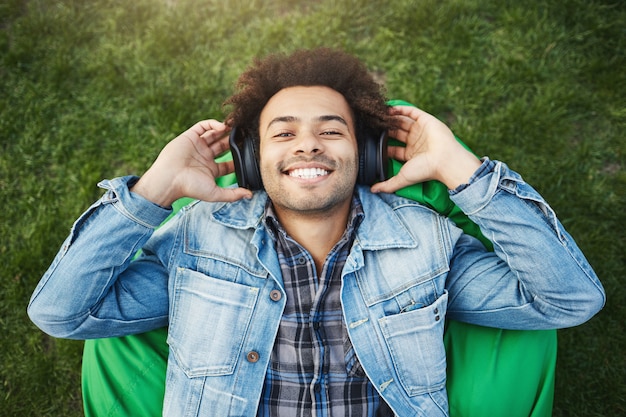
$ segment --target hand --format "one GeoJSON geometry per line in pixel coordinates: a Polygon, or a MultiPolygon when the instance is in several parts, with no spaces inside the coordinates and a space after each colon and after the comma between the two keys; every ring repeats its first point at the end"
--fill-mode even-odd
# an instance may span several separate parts
{"type": "Polygon", "coordinates": [[[133,187],[132,191],[163,207],[169,207],[176,200],[182,197],[189,197],[207,201],[220,201],[229,202],[252,197],[252,191],[242,188],[221,188],[216,183],[216,178],[234,172],[234,166],[232,161],[216,163],[214,159],[228,150],[228,135],[229,128],[224,123],[214,120],[205,120],[199,122],[167,144],[163,149],[154,163],[133,187]]]}
{"type": "Polygon", "coordinates": [[[409,106],[395,106],[389,110],[398,123],[397,128],[389,130],[389,135],[407,146],[389,146],[388,153],[389,157],[405,163],[397,174],[389,179],[372,186],[371,191],[392,193],[406,186],[430,180],[437,180],[445,184],[449,189],[453,189],[468,181],[471,176],[481,164],[480,160],[467,150],[458,142],[449,128],[435,117],[417,108],[409,106]]]}

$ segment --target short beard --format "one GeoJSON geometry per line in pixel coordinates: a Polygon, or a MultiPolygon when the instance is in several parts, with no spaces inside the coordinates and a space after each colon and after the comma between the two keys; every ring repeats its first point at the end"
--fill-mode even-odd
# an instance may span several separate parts
{"type": "MultiPolygon", "coordinates": [[[[348,169],[344,172],[345,176],[342,180],[335,183],[335,187],[330,195],[315,196],[307,195],[290,196],[286,190],[269,182],[264,181],[268,195],[272,202],[275,206],[291,212],[309,216],[323,218],[336,207],[340,206],[345,203],[346,199],[351,200],[354,191],[357,175],[358,166],[357,162],[351,163],[348,160],[348,169]]],[[[341,168],[335,160],[332,160],[325,156],[321,155],[310,158],[298,157],[294,157],[277,165],[277,172],[283,173],[287,166],[295,162],[318,162],[326,166],[331,169],[336,173],[338,168],[341,168]]]]}

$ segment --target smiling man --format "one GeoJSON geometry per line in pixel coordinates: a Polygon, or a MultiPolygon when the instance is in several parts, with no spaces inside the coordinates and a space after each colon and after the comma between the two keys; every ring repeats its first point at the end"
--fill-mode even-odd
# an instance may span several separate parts
{"type": "Polygon", "coordinates": [[[478,159],[458,143],[451,131],[436,118],[414,107],[388,107],[378,86],[358,59],[339,51],[318,48],[259,60],[241,76],[236,93],[225,102],[233,108],[225,122],[202,120],[168,144],[144,176],[119,178],[101,183],[107,193],[78,219],[64,245],[32,296],[28,314],[48,334],[70,338],[97,338],[132,334],[168,326],[169,353],[163,414],[174,416],[340,416],[448,416],[444,338],[445,317],[479,325],[513,329],[548,329],[579,325],[594,315],[604,305],[604,290],[589,264],[542,197],[502,162],[478,159]],[[394,195],[395,190],[429,180],[438,180],[449,188],[452,200],[493,240],[495,251],[490,252],[451,221],[419,203],[394,195]],[[219,187],[215,179],[234,171],[240,173],[250,165],[251,176],[260,176],[260,187],[219,187]],[[398,174],[387,179],[366,175],[383,164],[388,156],[404,163],[398,174]],[[158,230],[173,202],[183,196],[198,199],[158,230]],[[380,150],[386,136],[369,133],[384,131],[402,144],[380,150]],[[215,159],[228,150],[231,143],[235,161],[217,163],[215,159]],[[364,161],[368,149],[375,149],[375,164],[364,161]],[[248,146],[251,153],[240,152],[238,143],[248,146]]]}

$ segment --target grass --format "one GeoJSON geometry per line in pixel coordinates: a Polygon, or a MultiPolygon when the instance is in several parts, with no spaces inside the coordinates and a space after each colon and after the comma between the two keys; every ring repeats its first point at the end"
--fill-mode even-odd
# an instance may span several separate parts
{"type": "Polygon", "coordinates": [[[607,289],[608,301],[604,310],[587,324],[559,332],[559,356],[554,416],[613,416],[626,414],[625,296],[626,246],[622,225],[626,224],[626,140],[626,4],[617,0],[491,1],[473,0],[318,1],[204,0],[1,0],[0,5],[0,253],[0,416],[81,416],[80,383],[81,342],[51,339],[31,325],[24,311],[30,295],[69,230],[72,222],[101,192],[95,185],[100,179],[144,171],[166,142],[199,119],[225,115],[220,103],[229,95],[237,76],[257,55],[319,45],[341,47],[360,56],[385,84],[389,97],[407,99],[446,121],[477,153],[508,162],[546,197],[589,258],[607,289]]]}

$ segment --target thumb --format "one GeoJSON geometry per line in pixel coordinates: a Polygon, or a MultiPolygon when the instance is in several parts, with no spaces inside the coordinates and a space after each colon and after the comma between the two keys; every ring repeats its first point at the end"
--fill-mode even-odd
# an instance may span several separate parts
{"type": "Polygon", "coordinates": [[[405,177],[402,168],[396,175],[384,181],[375,184],[370,188],[371,192],[376,193],[382,192],[387,193],[393,193],[400,189],[408,186],[413,184],[405,177]]]}
{"type": "Polygon", "coordinates": [[[242,199],[250,199],[253,195],[252,191],[245,188],[239,187],[234,187],[224,188],[217,186],[214,190],[211,196],[210,200],[205,201],[214,201],[233,202],[242,199]]]}

